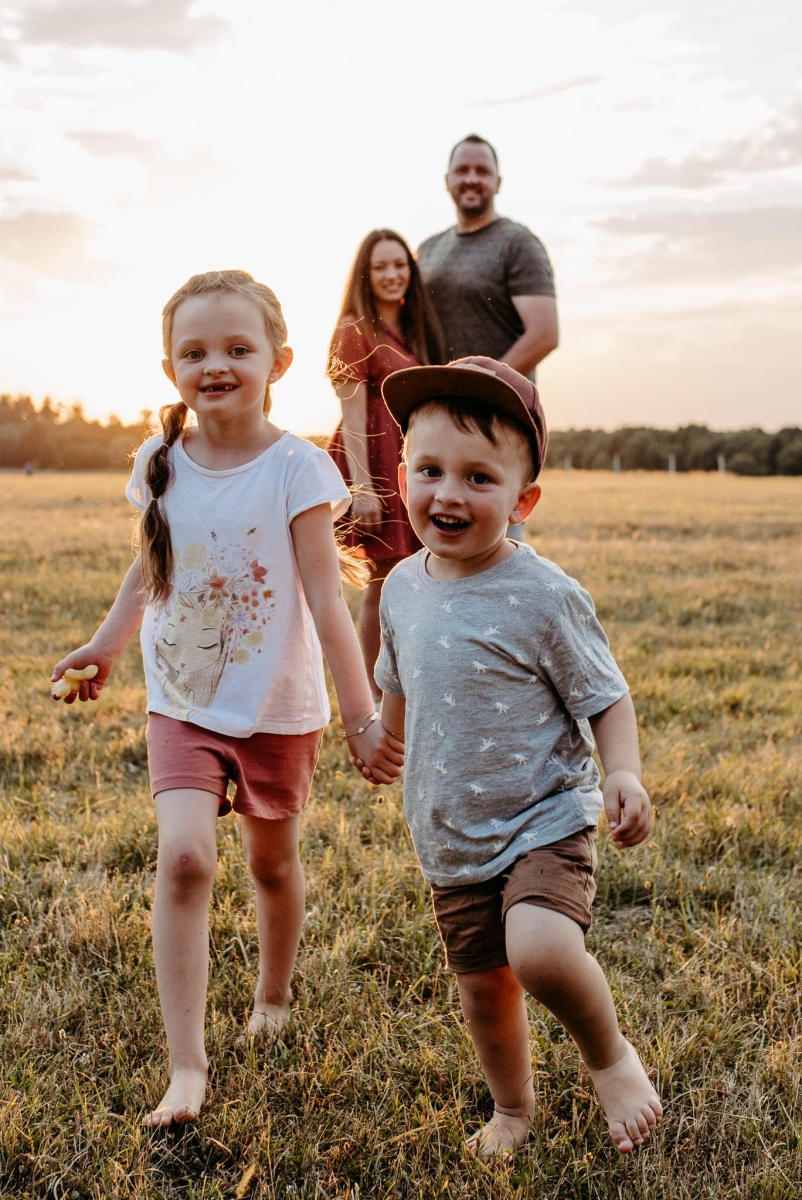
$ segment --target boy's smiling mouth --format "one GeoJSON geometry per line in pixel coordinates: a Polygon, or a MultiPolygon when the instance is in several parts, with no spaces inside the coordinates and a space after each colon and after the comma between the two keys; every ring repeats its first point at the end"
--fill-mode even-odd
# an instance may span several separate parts
{"type": "Polygon", "coordinates": [[[469,527],[469,522],[456,517],[443,514],[432,514],[429,519],[441,533],[450,534],[458,533],[469,527]]]}

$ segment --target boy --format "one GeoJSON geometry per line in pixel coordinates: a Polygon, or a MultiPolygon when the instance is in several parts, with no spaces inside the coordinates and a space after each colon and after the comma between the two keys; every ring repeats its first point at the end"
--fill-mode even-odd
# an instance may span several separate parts
{"type": "Polygon", "coordinates": [[[504,363],[476,356],[445,366],[412,367],[388,376],[383,389],[386,404],[407,438],[398,482],[413,528],[425,548],[396,567],[385,582],[381,604],[382,646],[375,677],[383,692],[382,722],[406,742],[405,811],[434,906],[449,965],[457,974],[461,1004],[495,1103],[494,1117],[467,1143],[482,1159],[514,1150],[528,1137],[535,1106],[524,991],[545,1004],[574,1038],[596,1088],[614,1143],[623,1154],[642,1144],[663,1111],[635,1050],[621,1035],[608,985],[598,964],[584,949],[594,885],[596,824],[603,803],[615,843],[624,848],[645,840],[651,824],[650,801],[641,784],[636,723],[633,704],[587,593],[553,564],[506,536],[507,525],[525,521],[541,496],[537,480],[548,444],[545,421],[534,384],[504,363]],[[592,753],[594,736],[605,772],[603,798],[592,753]]]}

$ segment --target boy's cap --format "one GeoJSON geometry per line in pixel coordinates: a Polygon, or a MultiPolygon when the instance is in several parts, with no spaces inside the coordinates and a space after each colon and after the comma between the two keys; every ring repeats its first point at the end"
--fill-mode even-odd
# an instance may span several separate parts
{"type": "Polygon", "coordinates": [[[536,387],[530,380],[506,364],[485,356],[475,356],[456,360],[446,365],[414,366],[391,373],[383,382],[382,393],[386,406],[406,435],[410,415],[416,407],[427,400],[452,397],[479,401],[504,412],[518,423],[530,438],[536,451],[536,464],[539,472],[545,459],[548,437],[545,419],[536,387]]]}

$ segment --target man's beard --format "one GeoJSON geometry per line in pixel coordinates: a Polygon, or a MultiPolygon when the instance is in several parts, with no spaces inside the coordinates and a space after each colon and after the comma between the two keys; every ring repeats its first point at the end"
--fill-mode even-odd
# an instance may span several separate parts
{"type": "Polygon", "coordinates": [[[463,203],[463,196],[460,192],[456,197],[452,197],[458,210],[464,215],[474,217],[483,216],[492,208],[494,195],[472,191],[468,193],[472,202],[466,207],[463,203]]]}

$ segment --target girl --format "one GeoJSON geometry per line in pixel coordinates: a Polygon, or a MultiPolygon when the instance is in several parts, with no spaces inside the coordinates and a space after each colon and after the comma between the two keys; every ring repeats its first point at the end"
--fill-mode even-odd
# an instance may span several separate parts
{"type": "MultiPolygon", "coordinates": [[[[360,634],[365,662],[371,680],[380,645],[379,602],[384,580],[398,561],[421,548],[411,527],[397,489],[398,468],[401,458],[401,434],[382,400],[381,385],[388,374],[405,367],[443,361],[439,324],[425,297],[418,268],[405,241],[394,231],[382,228],[367,235],[359,249],[349,277],[330,350],[329,375],[342,405],[342,419],[328,448],[348,484],[356,487],[345,541],[375,564],[375,572],[363,595],[359,618],[360,634]]],[[[373,684],[376,700],[381,697],[373,684]]]]}
{"type": "MultiPolygon", "coordinates": [[[[208,906],[216,865],[216,819],[232,807],[226,798],[228,781],[236,783],[235,809],[241,816],[245,856],[256,887],[260,966],[247,1035],[277,1030],[287,1018],[291,974],[299,943],[305,896],[298,850],[299,822],[329,712],[320,649],[330,666],[351,754],[370,763],[373,777],[385,783],[399,775],[403,748],[376,719],[371,692],[342,590],[332,519],[346,511],[351,497],[326,453],[270,423],[270,385],[284,374],[292,361],[284,319],[274,293],[241,270],[196,275],[170,299],[163,312],[164,369],[181,398],[160,412],[164,433],[145,442],[138,452],[126,495],[140,511],[139,552],[108,615],[90,641],[57,664],[52,679],[94,663],[98,674],[67,699],[97,699],[116,659],[140,625],[148,695],[148,756],[160,831],[152,932],[157,979],[169,1050],[169,1089],[145,1121],[146,1126],[180,1125],[197,1117],[206,1091],[204,1016],[208,970],[208,906]],[[190,410],[197,424],[184,428],[190,410]]],[[[359,579],[347,551],[341,552],[349,577],[359,579]]]]}

